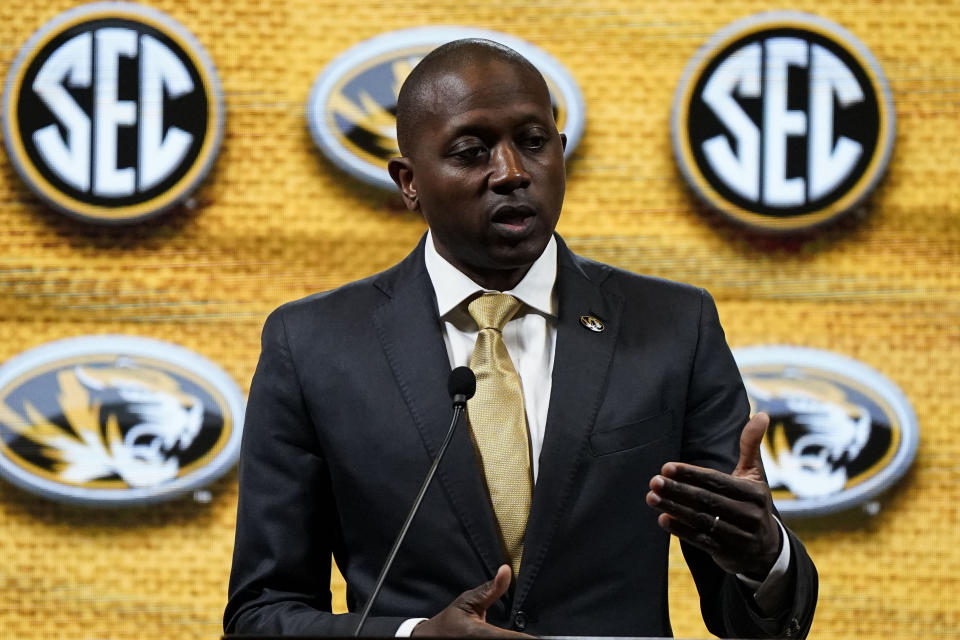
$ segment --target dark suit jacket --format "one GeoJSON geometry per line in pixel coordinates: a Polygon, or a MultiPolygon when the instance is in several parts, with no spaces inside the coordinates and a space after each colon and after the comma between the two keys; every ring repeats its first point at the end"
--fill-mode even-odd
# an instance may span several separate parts
{"type": "MultiPolygon", "coordinates": [[[[346,578],[348,606],[354,612],[366,601],[393,540],[448,427],[452,409],[445,385],[450,369],[421,243],[402,263],[374,277],[282,306],[269,317],[263,330],[261,358],[251,387],[242,447],[236,542],[225,631],[282,634],[352,634],[358,614],[331,615],[330,552],[346,578]]],[[[512,589],[487,612],[490,623],[543,635],[670,636],[667,599],[668,535],[656,525],[656,513],[644,503],[649,481],[666,461],[679,460],[728,471],[736,465],[739,434],[748,417],[748,402],[710,297],[702,289],[629,273],[574,256],[560,240],[557,287],[559,315],[550,407],[520,572],[512,589]],[[579,318],[586,313],[602,319],[606,329],[598,334],[581,326],[579,318]]],[[[465,590],[489,580],[504,559],[488,497],[467,429],[461,424],[380,595],[364,633],[391,636],[404,618],[433,616],[465,590]]],[[[759,617],[750,594],[703,553],[686,545],[684,552],[698,587],[705,622],[713,633],[724,636],[805,635],[816,600],[816,571],[800,543],[791,533],[793,598],[790,608],[775,620],[759,617]]]]}

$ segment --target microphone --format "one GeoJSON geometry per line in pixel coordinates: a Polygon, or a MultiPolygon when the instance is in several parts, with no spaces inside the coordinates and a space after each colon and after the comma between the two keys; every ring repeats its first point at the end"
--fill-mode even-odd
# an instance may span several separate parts
{"type": "Polygon", "coordinates": [[[474,372],[468,367],[463,366],[453,369],[448,379],[448,393],[453,401],[453,406],[463,408],[468,400],[473,397],[476,391],[476,378],[474,372]]]}
{"type": "Polygon", "coordinates": [[[375,601],[384,583],[388,572],[394,561],[400,547],[431,483],[440,462],[451,440],[467,402],[476,392],[476,376],[470,368],[462,366],[454,369],[448,377],[448,390],[453,406],[453,416],[446,436],[422,484],[415,500],[381,570],[373,591],[362,612],[360,620],[354,633],[354,638],[359,636],[375,601]]]}

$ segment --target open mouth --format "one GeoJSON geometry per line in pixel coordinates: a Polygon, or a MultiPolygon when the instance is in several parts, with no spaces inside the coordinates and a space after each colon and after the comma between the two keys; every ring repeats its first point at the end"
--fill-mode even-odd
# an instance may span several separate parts
{"type": "Polygon", "coordinates": [[[533,209],[525,205],[519,206],[506,205],[497,208],[491,218],[492,223],[501,230],[510,233],[521,233],[527,230],[531,225],[536,215],[533,209]]]}

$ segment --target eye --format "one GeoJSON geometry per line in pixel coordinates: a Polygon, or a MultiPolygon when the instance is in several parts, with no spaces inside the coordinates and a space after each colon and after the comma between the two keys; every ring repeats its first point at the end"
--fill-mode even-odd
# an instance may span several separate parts
{"type": "Polygon", "coordinates": [[[540,150],[546,145],[549,139],[546,135],[540,132],[531,132],[524,136],[522,143],[524,147],[533,150],[540,150]]]}
{"type": "Polygon", "coordinates": [[[485,152],[485,148],[481,146],[477,145],[464,148],[456,151],[455,155],[462,158],[473,159],[478,157],[485,152]]]}
{"type": "Polygon", "coordinates": [[[453,146],[449,152],[449,156],[461,162],[467,163],[475,161],[483,156],[487,151],[486,146],[477,140],[471,140],[462,142],[453,146]]]}

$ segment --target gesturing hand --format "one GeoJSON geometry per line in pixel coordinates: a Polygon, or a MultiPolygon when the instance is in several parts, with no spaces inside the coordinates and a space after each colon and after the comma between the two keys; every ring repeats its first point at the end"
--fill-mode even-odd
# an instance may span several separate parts
{"type": "Polygon", "coordinates": [[[486,611],[509,587],[511,579],[511,568],[507,565],[502,565],[492,580],[462,594],[438,614],[416,626],[412,632],[411,636],[460,637],[501,637],[528,638],[532,636],[500,628],[486,623],[486,611]]]}
{"type": "Polygon", "coordinates": [[[647,504],[663,512],[658,518],[658,524],[664,529],[710,554],[718,565],[729,573],[740,573],[763,580],[780,553],[781,534],[773,514],[771,493],[763,474],[760,452],[761,443],[769,423],[769,416],[759,412],[744,427],[740,440],[740,457],[735,470],[729,475],[718,471],[676,462],[663,464],[661,474],[651,479],[649,492],[646,497],[647,504]]]}

